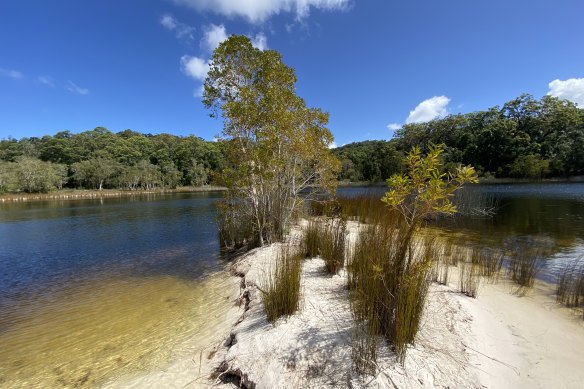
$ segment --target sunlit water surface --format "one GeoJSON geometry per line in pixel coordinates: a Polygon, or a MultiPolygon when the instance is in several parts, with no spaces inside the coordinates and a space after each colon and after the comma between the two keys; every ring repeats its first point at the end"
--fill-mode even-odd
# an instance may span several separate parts
{"type": "Polygon", "coordinates": [[[215,326],[229,306],[236,286],[233,278],[220,271],[224,264],[219,257],[213,203],[221,195],[213,193],[147,196],[94,200],[36,202],[0,205],[0,388],[93,387],[125,374],[162,366],[180,353],[191,353],[196,350],[182,350],[181,345],[188,340],[190,344],[202,344],[215,334],[215,326]]]}

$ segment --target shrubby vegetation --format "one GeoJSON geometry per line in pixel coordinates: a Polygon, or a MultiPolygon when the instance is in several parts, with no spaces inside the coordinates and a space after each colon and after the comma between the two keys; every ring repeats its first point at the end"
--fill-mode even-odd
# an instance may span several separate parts
{"type": "Polygon", "coordinates": [[[43,192],[64,187],[94,189],[113,188],[130,190],[160,188],[174,188],[179,185],[189,185],[200,186],[210,183],[216,173],[224,167],[223,142],[208,142],[193,136],[181,137],[167,134],[147,135],[128,130],[115,134],[102,127],[76,134],[66,131],[40,138],[6,139],[0,141],[0,192],[43,192]]]}
{"type": "Polygon", "coordinates": [[[224,125],[223,134],[226,139],[224,146],[226,166],[221,175],[222,182],[228,189],[225,203],[219,209],[225,213],[219,217],[220,222],[226,222],[229,228],[220,227],[223,232],[233,232],[235,236],[223,235],[223,244],[228,247],[230,242],[249,242],[253,245],[262,245],[282,240],[286,231],[302,204],[314,189],[324,189],[332,192],[335,188],[338,163],[327,147],[334,139],[326,126],[329,114],[315,108],[308,108],[305,103],[295,92],[296,75],[293,69],[285,65],[279,53],[272,50],[263,51],[255,48],[247,37],[233,35],[218,46],[213,53],[203,95],[203,104],[211,110],[211,116],[221,115],[224,125]],[[236,223],[231,219],[235,216],[239,219],[236,223]]]}
{"type": "MultiPolygon", "coordinates": [[[[257,169],[272,161],[277,168],[289,166],[295,154],[306,162],[317,157],[324,158],[319,175],[329,179],[338,174],[339,180],[379,182],[404,169],[404,155],[415,145],[426,152],[432,144],[444,144],[444,164],[450,169],[458,164],[473,165],[482,177],[540,178],[584,175],[584,110],[570,102],[546,95],[538,101],[529,95],[523,95],[504,104],[484,111],[453,115],[425,123],[406,124],[396,132],[395,138],[389,141],[366,141],[349,144],[332,150],[340,164],[318,147],[311,151],[302,146],[318,139],[317,145],[325,144],[333,139],[324,127],[329,116],[320,110],[307,108],[294,91],[295,76],[293,70],[285,66],[276,52],[250,53],[246,60],[256,67],[266,66],[266,72],[249,73],[237,88],[245,88],[247,100],[235,101],[233,96],[221,92],[220,84],[208,83],[206,104],[216,114],[225,106],[227,141],[209,142],[194,136],[181,137],[167,134],[149,135],[127,130],[115,134],[102,127],[76,134],[66,131],[51,136],[0,140],[0,192],[34,191],[39,192],[66,187],[94,189],[107,188],[129,189],[173,188],[179,185],[201,186],[216,181],[224,168],[228,168],[223,181],[242,186],[240,172],[232,167],[240,160],[257,169]],[[279,87],[269,91],[258,83],[280,75],[279,87]],[[275,127],[280,138],[292,140],[284,152],[274,153],[278,146],[275,127]],[[233,120],[234,115],[247,115],[244,122],[233,120]],[[261,105],[250,104],[253,98],[264,99],[261,105]],[[248,141],[253,141],[254,149],[247,148],[248,141]],[[322,170],[322,166],[333,167],[327,171],[322,170]],[[246,142],[233,142],[245,138],[246,142]],[[299,136],[300,132],[311,137],[299,136]]],[[[209,74],[217,81],[222,75],[217,67],[209,74]]],[[[310,184],[316,177],[307,176],[303,179],[310,184]]],[[[254,174],[256,182],[262,178],[254,174]]]]}
{"type": "Polygon", "coordinates": [[[395,138],[389,141],[369,141],[353,143],[333,150],[334,154],[344,163],[340,179],[354,181],[381,181],[401,169],[401,156],[416,145],[426,152],[431,144],[445,144],[445,162],[447,167],[460,163],[473,165],[479,174],[485,177],[537,178],[580,175],[584,175],[584,110],[579,108],[573,103],[550,96],[537,100],[530,95],[525,94],[500,106],[496,106],[484,111],[452,115],[425,123],[406,124],[396,132],[395,138]]]}

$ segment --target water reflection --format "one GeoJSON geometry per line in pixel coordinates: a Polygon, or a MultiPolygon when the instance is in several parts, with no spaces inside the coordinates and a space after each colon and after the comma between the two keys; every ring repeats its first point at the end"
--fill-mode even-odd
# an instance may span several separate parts
{"type": "MultiPolygon", "coordinates": [[[[561,264],[579,257],[584,253],[584,183],[546,183],[540,184],[468,185],[464,195],[465,201],[470,203],[470,206],[484,206],[489,202],[496,205],[496,212],[491,216],[482,216],[468,213],[436,220],[430,224],[446,230],[451,234],[455,234],[458,240],[468,245],[475,245],[491,247],[502,247],[510,251],[520,242],[528,241],[542,250],[547,261],[544,266],[548,271],[557,271],[561,264]]],[[[364,194],[380,196],[387,189],[384,187],[339,188],[338,194],[344,196],[354,196],[364,194]]]]}

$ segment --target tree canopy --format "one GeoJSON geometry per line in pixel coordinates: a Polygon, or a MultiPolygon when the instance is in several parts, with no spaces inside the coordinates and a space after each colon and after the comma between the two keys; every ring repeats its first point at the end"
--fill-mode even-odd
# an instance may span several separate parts
{"type": "Polygon", "coordinates": [[[296,95],[295,89],[296,77],[294,70],[283,63],[280,53],[272,50],[263,51],[255,48],[247,37],[234,35],[223,42],[214,50],[205,84],[203,104],[212,111],[210,115],[223,118],[227,167],[223,172],[223,179],[233,199],[253,225],[253,232],[259,244],[280,240],[294,212],[301,203],[300,192],[313,187],[334,190],[339,164],[327,147],[333,142],[333,136],[327,128],[328,114],[316,108],[308,108],[303,99],[296,95]]]}

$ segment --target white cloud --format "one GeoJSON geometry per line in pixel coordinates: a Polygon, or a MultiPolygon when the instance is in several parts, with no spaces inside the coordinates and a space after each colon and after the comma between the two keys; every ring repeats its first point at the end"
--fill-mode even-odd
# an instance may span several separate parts
{"type": "Polygon", "coordinates": [[[3,76],[15,79],[20,79],[24,78],[24,74],[19,71],[8,69],[0,68],[0,76],[3,76]]]}
{"type": "Polygon", "coordinates": [[[277,14],[290,12],[295,13],[297,21],[303,19],[309,15],[311,8],[328,11],[341,10],[345,10],[350,6],[351,0],[173,0],[177,3],[191,7],[199,11],[210,11],[228,17],[242,17],[253,23],[260,23],[265,21],[272,16],[277,14]]]}
{"type": "Polygon", "coordinates": [[[161,25],[171,31],[175,32],[177,38],[181,39],[194,40],[193,32],[195,31],[195,28],[179,21],[171,15],[166,14],[161,17],[160,21],[161,25]]]}
{"type": "Polygon", "coordinates": [[[201,41],[202,46],[210,52],[214,52],[212,51],[219,46],[219,44],[228,38],[228,34],[226,32],[225,25],[218,25],[212,24],[204,28],[204,35],[201,41]]]}
{"type": "Polygon", "coordinates": [[[43,84],[54,88],[55,86],[54,82],[53,81],[50,77],[46,76],[40,76],[36,78],[39,82],[43,84]]]}
{"type": "Polygon", "coordinates": [[[203,81],[205,78],[209,69],[209,62],[201,58],[193,56],[186,56],[181,57],[181,70],[187,75],[191,77],[196,80],[203,81]]]}
{"type": "Polygon", "coordinates": [[[338,147],[337,146],[336,142],[332,141],[334,142],[331,142],[328,146],[329,149],[333,149],[338,147]]]}
{"type": "Polygon", "coordinates": [[[391,123],[387,125],[387,127],[388,129],[394,131],[399,129],[403,126],[401,124],[395,123],[391,123]]]}
{"type": "Polygon", "coordinates": [[[83,88],[77,85],[73,82],[69,80],[67,88],[70,92],[82,95],[88,95],[90,91],[86,88],[83,88]]]}
{"type": "Polygon", "coordinates": [[[450,100],[447,96],[435,96],[426,100],[425,100],[416,106],[414,110],[410,111],[409,115],[406,120],[406,123],[420,123],[425,122],[447,115],[448,113],[447,105],[449,104],[450,100]]]}
{"type": "Polygon", "coordinates": [[[252,45],[262,51],[266,49],[267,49],[267,38],[264,33],[259,32],[261,33],[256,34],[255,37],[251,37],[252,43],[252,45]]]}
{"type": "Polygon", "coordinates": [[[204,84],[202,84],[194,90],[193,95],[196,98],[201,98],[203,96],[204,90],[204,84]]]}
{"type": "Polygon", "coordinates": [[[570,78],[572,79],[562,80],[557,79],[550,82],[548,86],[550,90],[549,89],[548,95],[554,96],[559,98],[568,100],[573,102],[577,104],[580,108],[584,108],[584,78],[570,78]]]}

